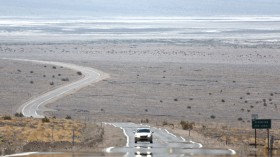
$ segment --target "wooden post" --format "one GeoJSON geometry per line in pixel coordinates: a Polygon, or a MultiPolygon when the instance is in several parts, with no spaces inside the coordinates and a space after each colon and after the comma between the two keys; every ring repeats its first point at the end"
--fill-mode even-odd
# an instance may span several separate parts
{"type": "Polygon", "coordinates": [[[274,156],[273,155],[273,148],[274,140],[274,136],[271,136],[270,139],[270,152],[269,150],[270,154],[270,157],[274,156]]]}
{"type": "Polygon", "coordinates": [[[257,132],[255,128],[255,148],[257,148],[257,132]]]}
{"type": "Polygon", "coordinates": [[[267,129],[267,135],[268,141],[267,139],[268,149],[268,153],[270,149],[269,137],[270,139],[269,134],[269,129],[267,129]]]}
{"type": "Polygon", "coordinates": [[[72,139],[72,146],[74,146],[75,142],[75,134],[74,129],[73,127],[73,131],[72,134],[73,132],[72,139]]]}

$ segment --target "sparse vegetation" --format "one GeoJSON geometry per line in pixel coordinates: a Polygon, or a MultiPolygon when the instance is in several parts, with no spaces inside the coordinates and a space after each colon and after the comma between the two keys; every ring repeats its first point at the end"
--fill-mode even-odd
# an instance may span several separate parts
{"type": "Polygon", "coordinates": [[[215,119],[217,117],[215,115],[211,115],[210,117],[211,119],[215,119]]]}
{"type": "Polygon", "coordinates": [[[70,115],[67,115],[65,119],[72,119],[70,115]]]}
{"type": "Polygon", "coordinates": [[[42,122],[45,123],[49,123],[50,122],[49,118],[45,116],[46,117],[42,118],[42,122]]]}
{"type": "Polygon", "coordinates": [[[15,113],[15,117],[24,117],[24,116],[21,112],[19,113],[15,113]]]}
{"type": "Polygon", "coordinates": [[[5,115],[1,118],[3,118],[3,120],[12,120],[11,116],[7,115],[5,115]]]}
{"type": "Polygon", "coordinates": [[[78,71],[77,73],[78,75],[82,75],[82,72],[78,71]]]}
{"type": "Polygon", "coordinates": [[[69,78],[63,78],[60,80],[65,81],[69,81],[69,78]]]}
{"type": "Polygon", "coordinates": [[[149,119],[143,119],[145,120],[141,119],[141,123],[149,123],[149,119]]]}
{"type": "Polygon", "coordinates": [[[181,120],[180,124],[183,130],[192,130],[195,124],[194,122],[182,121],[181,120]]]}
{"type": "Polygon", "coordinates": [[[162,124],[163,126],[168,125],[167,121],[163,121],[162,124]]]}

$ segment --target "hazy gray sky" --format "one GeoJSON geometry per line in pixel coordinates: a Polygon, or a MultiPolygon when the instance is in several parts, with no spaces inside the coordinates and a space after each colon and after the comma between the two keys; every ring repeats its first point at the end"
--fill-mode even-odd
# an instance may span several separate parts
{"type": "Polygon", "coordinates": [[[0,0],[0,16],[19,16],[17,15],[28,16],[32,15],[35,16],[100,16],[204,16],[227,15],[280,15],[280,0],[0,0]]]}

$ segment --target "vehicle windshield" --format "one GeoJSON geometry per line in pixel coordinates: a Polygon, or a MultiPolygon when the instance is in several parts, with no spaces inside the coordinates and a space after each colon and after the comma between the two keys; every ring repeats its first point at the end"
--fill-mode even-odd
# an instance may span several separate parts
{"type": "Polygon", "coordinates": [[[138,132],[136,133],[150,133],[150,129],[140,129],[136,131],[138,132]]]}

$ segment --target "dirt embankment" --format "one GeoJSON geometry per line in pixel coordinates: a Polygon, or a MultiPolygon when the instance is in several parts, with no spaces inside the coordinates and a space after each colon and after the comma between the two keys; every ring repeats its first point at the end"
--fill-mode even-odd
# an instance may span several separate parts
{"type": "Polygon", "coordinates": [[[25,118],[5,116],[1,116],[0,123],[0,150],[2,151],[2,155],[23,152],[32,152],[36,151],[51,152],[82,151],[99,151],[105,148],[116,145],[123,146],[124,142],[121,136],[122,134],[120,129],[115,128],[111,126],[96,124],[88,122],[84,123],[70,119],[64,119],[46,118],[44,122],[42,119],[25,118]]]}

